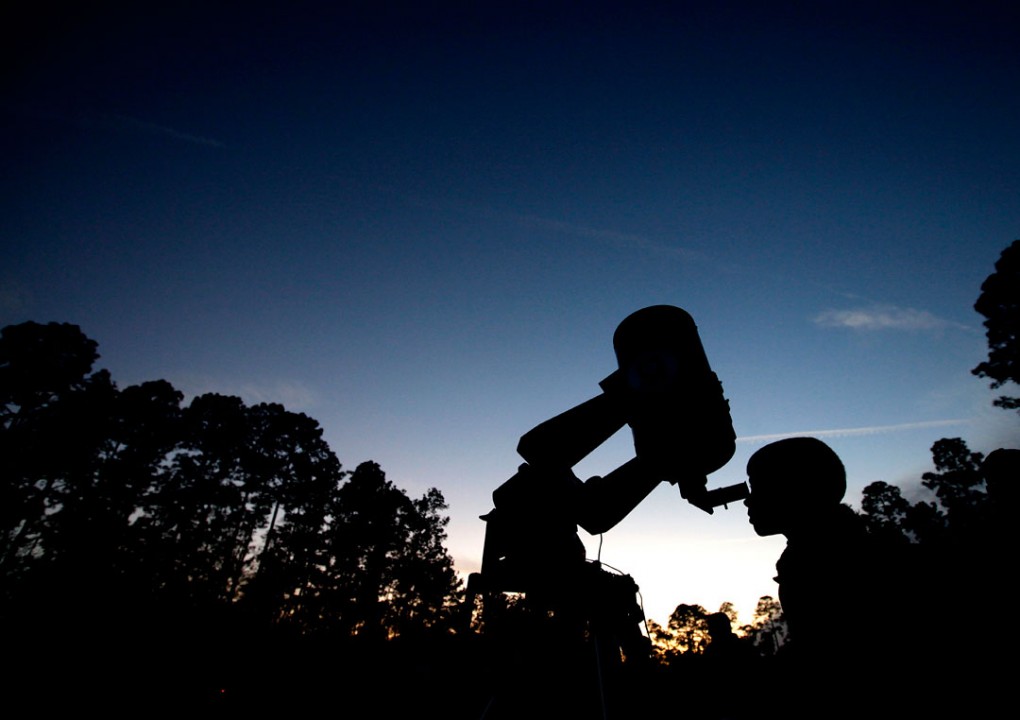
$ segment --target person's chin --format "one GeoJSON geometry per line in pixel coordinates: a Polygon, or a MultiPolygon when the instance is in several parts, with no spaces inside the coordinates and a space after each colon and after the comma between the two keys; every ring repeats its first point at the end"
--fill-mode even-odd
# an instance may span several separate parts
{"type": "Polygon", "coordinates": [[[755,532],[758,536],[765,537],[780,534],[780,530],[776,528],[765,525],[761,523],[756,523],[752,521],[752,526],[755,532]]]}

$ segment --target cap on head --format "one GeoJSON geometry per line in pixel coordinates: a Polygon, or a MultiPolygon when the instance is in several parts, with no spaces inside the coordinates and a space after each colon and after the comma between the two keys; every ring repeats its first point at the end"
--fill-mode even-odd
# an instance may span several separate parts
{"type": "Polygon", "coordinates": [[[846,490],[846,479],[845,468],[836,453],[822,441],[808,436],[781,440],[765,446],[752,455],[748,462],[747,469],[753,496],[756,486],[767,486],[770,492],[780,492],[802,502],[832,504],[839,504],[846,490]]]}

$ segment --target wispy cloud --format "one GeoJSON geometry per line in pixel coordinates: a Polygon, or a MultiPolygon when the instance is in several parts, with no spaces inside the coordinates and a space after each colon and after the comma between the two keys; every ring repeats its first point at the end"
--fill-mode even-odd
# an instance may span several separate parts
{"type": "Polygon", "coordinates": [[[221,148],[226,146],[221,142],[214,139],[182,132],[173,128],[145,121],[128,116],[117,114],[105,114],[100,116],[103,123],[115,129],[130,129],[150,134],[164,136],[177,140],[205,146],[221,148]]]}
{"type": "Polygon", "coordinates": [[[548,218],[531,215],[517,215],[514,220],[526,227],[583,237],[610,243],[619,246],[690,259],[696,257],[703,254],[683,247],[669,246],[654,242],[642,236],[608,229],[591,227],[548,218]]]}
{"type": "Polygon", "coordinates": [[[974,328],[952,321],[941,318],[927,311],[888,305],[873,304],[869,306],[840,310],[830,309],[819,314],[813,319],[816,324],[823,327],[839,327],[862,331],[900,330],[913,331],[936,330],[951,328],[974,332],[974,328]]]}
{"type": "Polygon", "coordinates": [[[769,442],[794,437],[808,436],[817,438],[828,437],[848,437],[881,434],[931,428],[956,426],[969,424],[974,421],[970,419],[946,419],[889,425],[881,425],[852,428],[807,430],[761,435],[737,437],[736,442],[750,444],[769,442]]]}

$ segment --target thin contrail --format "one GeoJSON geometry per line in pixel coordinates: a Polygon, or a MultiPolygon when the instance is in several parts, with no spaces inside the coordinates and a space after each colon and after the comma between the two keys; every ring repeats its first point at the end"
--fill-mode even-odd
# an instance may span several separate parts
{"type": "Polygon", "coordinates": [[[691,259],[705,257],[703,253],[684,247],[674,247],[655,242],[641,235],[588,226],[532,215],[508,214],[508,218],[526,227],[535,228],[603,241],[620,246],[631,247],[656,253],[691,259]]]}
{"type": "Polygon", "coordinates": [[[211,147],[224,148],[225,144],[215,139],[183,132],[171,127],[161,125],[118,113],[104,113],[86,112],[74,115],[52,111],[47,109],[0,101],[0,110],[7,111],[28,119],[42,120],[92,128],[103,128],[118,131],[128,130],[169,137],[184,142],[211,147]]]}
{"type": "Polygon", "coordinates": [[[111,113],[100,116],[105,122],[114,127],[130,128],[151,134],[166,136],[178,140],[194,144],[220,148],[225,147],[223,143],[215,139],[184,133],[173,128],[137,119],[129,116],[111,113]]]}
{"type": "Polygon", "coordinates": [[[766,442],[788,438],[805,436],[820,437],[847,437],[895,432],[936,427],[942,427],[967,424],[973,421],[969,419],[948,419],[940,420],[854,428],[812,430],[738,437],[736,443],[755,443],[766,442]]]}
{"type": "Polygon", "coordinates": [[[441,202],[421,196],[404,195],[392,187],[375,186],[392,194],[403,195],[404,199],[414,205],[424,207],[451,210],[471,216],[494,220],[514,223],[525,228],[558,233],[596,240],[618,247],[633,248],[659,254],[672,256],[687,260],[700,259],[708,259],[704,253],[687,247],[668,245],[651,240],[645,236],[611,229],[589,226],[535,215],[501,211],[486,207],[457,202],[441,202]]]}

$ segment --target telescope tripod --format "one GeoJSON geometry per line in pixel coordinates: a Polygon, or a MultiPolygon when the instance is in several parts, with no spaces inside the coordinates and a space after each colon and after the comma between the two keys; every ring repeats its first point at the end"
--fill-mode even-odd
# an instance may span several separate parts
{"type": "Polygon", "coordinates": [[[591,720],[630,717],[638,682],[650,668],[650,641],[640,632],[645,620],[637,598],[638,587],[630,576],[609,572],[600,563],[586,561],[542,582],[530,584],[526,592],[509,593],[485,587],[480,575],[472,576],[468,591],[483,598],[479,622],[489,655],[492,697],[482,717],[488,719],[562,714],[567,717],[591,720]]]}

